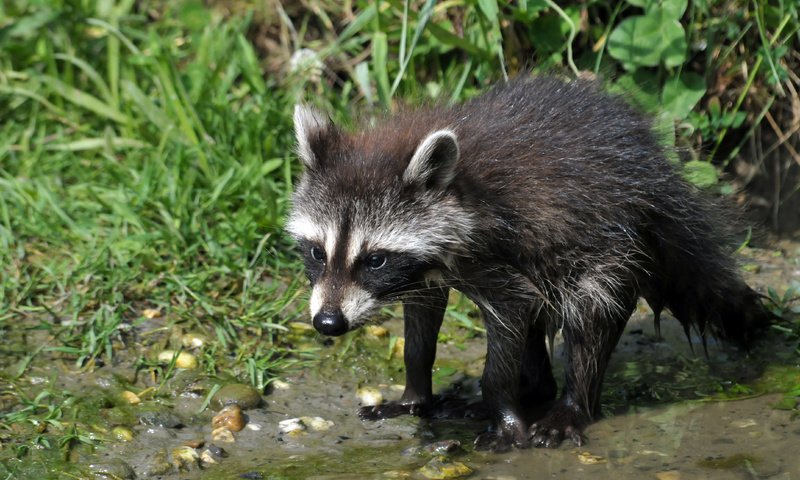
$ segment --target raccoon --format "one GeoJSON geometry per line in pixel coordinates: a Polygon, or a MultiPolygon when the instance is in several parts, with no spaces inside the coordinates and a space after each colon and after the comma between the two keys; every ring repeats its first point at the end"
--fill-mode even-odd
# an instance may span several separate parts
{"type": "Polygon", "coordinates": [[[381,306],[400,301],[404,308],[406,388],[399,401],[360,409],[360,417],[373,420],[405,414],[427,415],[432,404],[431,370],[450,288],[465,293],[481,310],[487,330],[487,356],[481,383],[483,400],[493,418],[494,427],[477,436],[475,448],[505,451],[512,447],[557,447],[565,438],[580,446],[585,440],[581,430],[598,415],[601,383],[612,352],[640,296],[659,314],[666,307],[688,332],[692,327],[705,339],[707,332],[745,346],[769,318],[760,296],[740,278],[709,202],[675,172],[647,117],[590,81],[565,82],[551,77],[523,77],[499,85],[468,102],[453,106],[432,106],[401,112],[349,133],[333,125],[325,115],[304,105],[295,106],[294,118],[298,155],[306,170],[297,184],[286,228],[298,243],[311,285],[310,310],[313,326],[323,335],[338,336],[364,325],[381,306]],[[559,396],[546,343],[559,329],[563,333],[567,375],[559,396]],[[550,403],[545,417],[527,425],[524,411],[533,404],[550,403]]]}

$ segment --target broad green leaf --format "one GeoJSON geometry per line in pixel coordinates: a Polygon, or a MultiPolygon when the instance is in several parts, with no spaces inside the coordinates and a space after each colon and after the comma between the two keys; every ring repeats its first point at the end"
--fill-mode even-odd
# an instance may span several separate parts
{"type": "Polygon", "coordinates": [[[668,17],[675,20],[680,20],[684,14],[687,8],[688,4],[688,0],[661,0],[660,4],[663,9],[668,17]]]}
{"type": "Polygon", "coordinates": [[[671,114],[674,119],[682,120],[686,118],[700,99],[702,98],[706,91],[706,87],[704,78],[697,74],[684,72],[678,77],[667,80],[664,86],[662,94],[662,107],[671,114]]]}
{"type": "Polygon", "coordinates": [[[478,4],[481,11],[482,11],[486,18],[493,22],[498,21],[499,13],[499,8],[497,4],[497,0],[478,0],[478,4]]]}
{"type": "Polygon", "coordinates": [[[716,169],[712,163],[694,160],[686,163],[683,167],[683,175],[686,180],[700,188],[706,188],[717,184],[718,180],[716,169]]]}
{"type": "Polygon", "coordinates": [[[645,69],[642,69],[620,76],[610,88],[611,91],[621,95],[642,109],[655,114],[660,108],[658,85],[658,80],[655,74],[645,69]]]}
{"type": "Polygon", "coordinates": [[[661,8],[654,8],[644,15],[627,18],[616,27],[609,37],[608,48],[609,54],[614,58],[620,61],[627,70],[632,70],[641,66],[656,66],[661,62],[668,66],[676,66],[682,64],[686,56],[687,45],[683,28],[677,20],[670,18],[667,12],[661,8]]]}

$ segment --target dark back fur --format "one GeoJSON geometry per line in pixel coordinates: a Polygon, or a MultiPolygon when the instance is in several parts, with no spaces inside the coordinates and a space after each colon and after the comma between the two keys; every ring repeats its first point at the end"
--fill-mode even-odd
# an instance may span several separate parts
{"type": "MultiPolygon", "coordinates": [[[[756,294],[742,281],[729,254],[729,245],[706,199],[676,173],[654,136],[651,121],[621,100],[611,98],[594,83],[583,81],[566,83],[550,77],[519,79],[500,85],[468,103],[451,107],[430,107],[391,116],[352,135],[340,133],[324,139],[329,162],[336,167],[324,173],[327,184],[339,185],[343,192],[357,195],[360,188],[379,189],[396,185],[421,139],[437,129],[449,128],[457,133],[461,154],[451,192],[482,221],[471,255],[501,258],[527,277],[563,322],[581,323],[576,316],[587,308],[615,309],[619,290],[633,288],[658,311],[668,307],[687,329],[693,324],[703,336],[709,324],[715,333],[745,344],[754,328],[765,323],[766,316],[756,294]]],[[[414,202],[412,190],[398,195],[408,205],[414,202]]]]}

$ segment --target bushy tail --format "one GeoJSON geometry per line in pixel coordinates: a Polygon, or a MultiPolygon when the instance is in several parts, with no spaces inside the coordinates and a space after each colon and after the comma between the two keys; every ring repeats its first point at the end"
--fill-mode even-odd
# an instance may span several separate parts
{"type": "Polygon", "coordinates": [[[643,295],[655,313],[656,333],[660,335],[660,312],[665,307],[680,321],[689,339],[692,326],[700,333],[705,349],[707,333],[748,348],[758,331],[768,326],[773,316],[762,303],[763,297],[744,282],[732,257],[721,229],[717,228],[707,209],[702,203],[691,212],[660,219],[652,223],[649,254],[653,263],[649,278],[643,282],[643,295]]]}

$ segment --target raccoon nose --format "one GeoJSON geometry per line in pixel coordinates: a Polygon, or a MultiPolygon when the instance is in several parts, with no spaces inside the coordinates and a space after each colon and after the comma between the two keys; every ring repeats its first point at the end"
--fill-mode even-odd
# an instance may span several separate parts
{"type": "Polygon", "coordinates": [[[313,324],[316,330],[324,335],[333,336],[339,336],[347,332],[348,328],[347,322],[340,309],[332,312],[326,311],[322,311],[316,314],[313,319],[313,324]]]}

